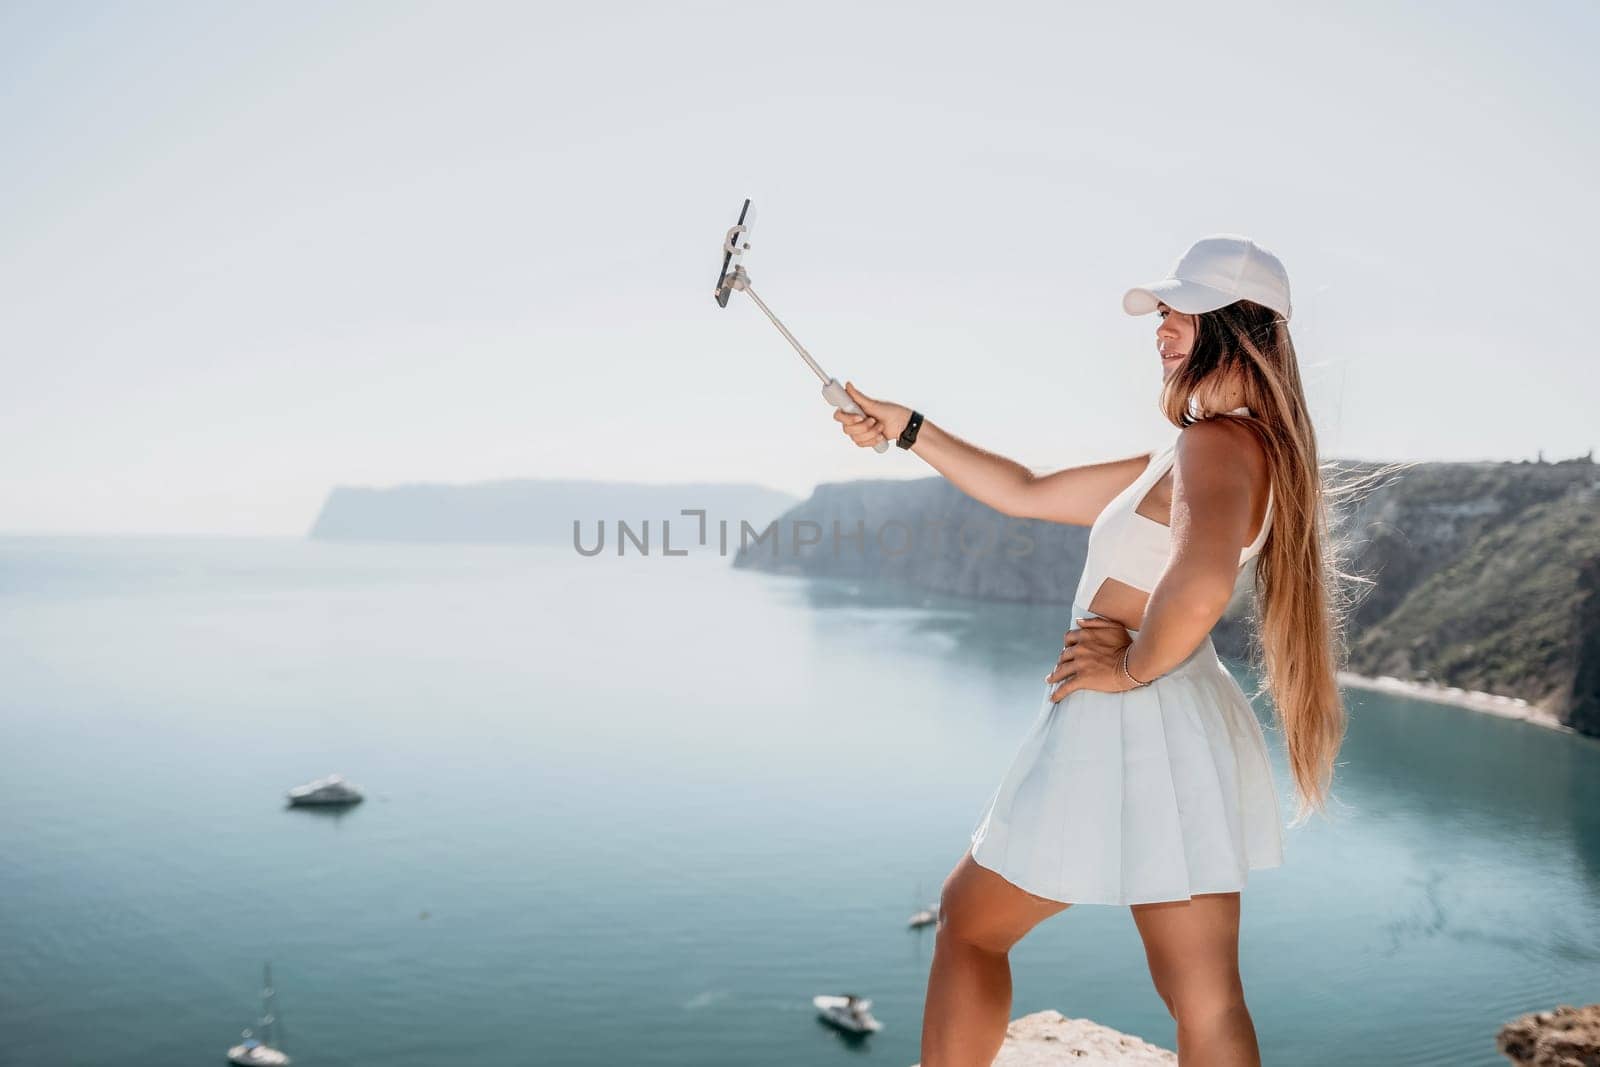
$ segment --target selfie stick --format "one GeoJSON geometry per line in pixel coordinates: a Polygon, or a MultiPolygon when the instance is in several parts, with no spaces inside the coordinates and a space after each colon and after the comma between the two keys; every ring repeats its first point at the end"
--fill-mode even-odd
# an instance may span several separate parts
{"type": "MultiPolygon", "coordinates": [[[[719,305],[725,308],[731,291],[744,291],[767,316],[823,383],[822,395],[830,404],[850,414],[863,414],[838,380],[828,375],[793,335],[750,287],[748,275],[739,259],[750,247],[747,238],[753,224],[754,215],[750,200],[746,197],[735,225],[728,230],[723,247],[723,266],[714,295],[719,305]]],[[[889,449],[889,441],[883,440],[873,446],[881,454],[889,449]]]]}

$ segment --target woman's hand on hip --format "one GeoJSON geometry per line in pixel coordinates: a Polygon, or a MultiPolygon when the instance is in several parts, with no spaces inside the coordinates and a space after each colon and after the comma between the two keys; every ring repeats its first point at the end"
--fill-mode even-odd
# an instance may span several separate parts
{"type": "Polygon", "coordinates": [[[873,398],[859,391],[848,381],[844,386],[847,393],[864,414],[858,415],[847,413],[841,408],[834,409],[834,419],[842,424],[843,430],[859,447],[873,447],[882,440],[896,441],[910,421],[911,409],[902,405],[873,398]]]}
{"type": "Polygon", "coordinates": [[[1046,678],[1047,683],[1065,682],[1050,692],[1051,703],[1057,703],[1070,693],[1083,689],[1105,692],[1123,692],[1136,687],[1122,675],[1120,664],[1123,649],[1133,642],[1128,629],[1113,620],[1092,616],[1073,620],[1081,625],[1065,632],[1063,648],[1055,669],[1046,678]]]}

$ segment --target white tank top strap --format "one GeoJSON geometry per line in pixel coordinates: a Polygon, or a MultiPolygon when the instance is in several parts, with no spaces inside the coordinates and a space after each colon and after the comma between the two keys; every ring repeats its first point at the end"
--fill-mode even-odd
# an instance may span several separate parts
{"type": "Polygon", "coordinates": [[[1273,519],[1273,507],[1274,503],[1272,488],[1269,482],[1267,502],[1261,528],[1256,537],[1249,546],[1245,549],[1241,563],[1246,562],[1258,554],[1263,547],[1269,534],[1273,519]]]}
{"type": "MultiPolygon", "coordinates": [[[[1274,508],[1274,498],[1271,484],[1269,479],[1267,500],[1261,528],[1255,538],[1247,548],[1243,550],[1241,557],[1241,566],[1259,553],[1262,548],[1269,534],[1273,518],[1274,508]]],[[[1231,410],[1226,414],[1252,414],[1247,406],[1241,406],[1231,410]]]]}

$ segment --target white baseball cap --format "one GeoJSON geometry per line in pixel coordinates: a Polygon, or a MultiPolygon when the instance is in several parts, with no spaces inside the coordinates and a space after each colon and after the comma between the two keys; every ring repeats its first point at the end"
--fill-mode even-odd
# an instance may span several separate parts
{"type": "Polygon", "coordinates": [[[1123,297],[1123,308],[1129,315],[1144,315],[1158,310],[1158,302],[1189,315],[1216,310],[1242,299],[1279,311],[1287,321],[1292,315],[1287,271],[1278,257],[1246,236],[1222,233],[1200,238],[1183,254],[1166,279],[1128,290],[1123,297]]]}

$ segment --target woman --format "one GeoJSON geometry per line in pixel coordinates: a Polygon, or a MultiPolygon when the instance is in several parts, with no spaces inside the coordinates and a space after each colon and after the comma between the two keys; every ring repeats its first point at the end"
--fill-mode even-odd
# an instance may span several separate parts
{"type": "Polygon", "coordinates": [[[1331,489],[1324,484],[1288,324],[1291,310],[1287,275],[1279,258],[1246,237],[1218,233],[1194,243],[1164,280],[1127,291],[1122,306],[1133,316],[1157,311],[1163,413],[1179,431],[1171,444],[1153,453],[1037,475],[1016,462],[969,444],[908,408],[846,388],[864,414],[834,413],[847,435],[862,448],[889,439],[916,453],[968,495],[1009,516],[1091,526],[1086,562],[1045,702],[972,835],[972,845],[945,882],[922,1031],[922,1067],[988,1065],[1001,1047],[1012,1003],[1008,950],[1035,925],[1075,903],[1128,904],[1142,938],[1155,987],[1176,1020],[1179,1058],[1186,1066],[1259,1064],[1259,1050],[1237,967],[1240,895],[1249,871],[1282,863],[1281,818],[1262,729],[1245,694],[1218,658],[1208,634],[1231,600],[1244,565],[1255,559],[1262,672],[1275,703],[1299,800],[1296,823],[1324,808],[1346,721],[1335,679],[1346,602],[1339,604],[1340,550],[1327,535],[1331,489]]]}

